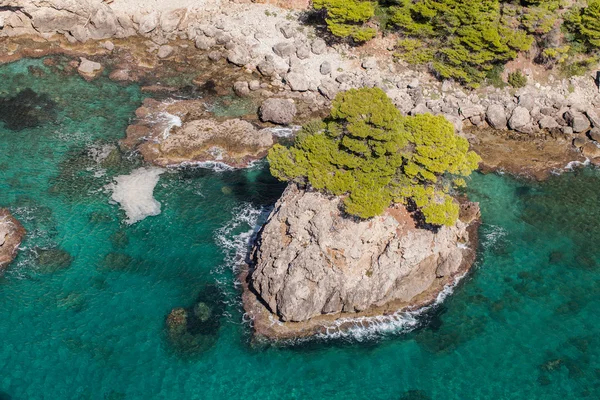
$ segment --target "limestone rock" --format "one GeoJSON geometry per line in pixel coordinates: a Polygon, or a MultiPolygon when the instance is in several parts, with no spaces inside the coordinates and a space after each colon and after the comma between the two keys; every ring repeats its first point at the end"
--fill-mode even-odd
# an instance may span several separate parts
{"type": "Polygon", "coordinates": [[[331,63],[327,60],[323,62],[320,67],[320,73],[323,75],[328,75],[331,73],[332,69],[331,63]]]}
{"type": "Polygon", "coordinates": [[[239,66],[243,66],[250,62],[251,58],[247,50],[243,46],[236,45],[228,52],[227,56],[227,60],[233,64],[239,66]]]}
{"type": "Polygon", "coordinates": [[[591,159],[595,158],[600,157],[600,147],[598,147],[595,143],[591,142],[588,142],[582,146],[581,149],[582,154],[586,157],[591,159]]]}
{"type": "Polygon", "coordinates": [[[313,53],[318,55],[322,54],[326,51],[327,47],[327,46],[326,42],[322,39],[319,38],[314,40],[311,46],[311,49],[313,53]]]}
{"type": "Polygon", "coordinates": [[[488,107],[486,114],[486,119],[492,128],[499,130],[506,129],[507,125],[507,117],[505,109],[502,105],[497,104],[493,104],[488,107]]]}
{"type": "Polygon", "coordinates": [[[460,110],[461,113],[465,119],[469,119],[475,117],[480,116],[484,114],[484,109],[482,106],[473,104],[468,104],[468,105],[461,107],[460,110]]]}
{"type": "Polygon", "coordinates": [[[264,101],[260,107],[259,113],[260,119],[264,122],[271,122],[282,125],[287,125],[292,123],[297,111],[295,104],[289,100],[277,98],[271,98],[264,101]]]}
{"type": "Polygon", "coordinates": [[[589,137],[593,140],[600,143],[600,128],[592,128],[588,133],[589,137]]]}
{"type": "Polygon", "coordinates": [[[237,95],[241,97],[248,96],[250,93],[250,88],[248,82],[243,81],[239,81],[234,83],[234,88],[233,86],[234,91],[237,95]]]}
{"type": "Polygon", "coordinates": [[[514,130],[521,132],[529,125],[531,120],[530,113],[526,108],[518,106],[514,109],[510,119],[508,122],[509,127],[514,130]]]}
{"type": "Polygon", "coordinates": [[[168,58],[171,54],[172,55],[175,49],[172,46],[168,45],[162,45],[164,46],[160,46],[157,53],[157,56],[162,59],[168,58]]]}
{"type": "Polygon", "coordinates": [[[10,214],[9,210],[0,208],[0,274],[2,274],[9,264],[16,256],[20,244],[26,232],[22,225],[10,214]]]}
{"type": "Polygon", "coordinates": [[[558,123],[555,119],[549,116],[544,116],[540,119],[539,123],[539,127],[542,129],[550,129],[559,128],[560,125],[558,123]]]}
{"type": "Polygon", "coordinates": [[[196,38],[195,44],[196,48],[200,49],[201,50],[208,50],[212,47],[216,45],[216,42],[214,38],[209,37],[201,35],[196,38]]]}
{"type": "Polygon", "coordinates": [[[285,81],[290,87],[294,91],[307,91],[309,88],[309,83],[306,77],[303,73],[295,72],[291,72],[286,75],[285,81]]]}
{"type": "Polygon", "coordinates": [[[296,53],[296,48],[293,43],[285,42],[281,42],[276,44],[273,48],[273,52],[277,55],[283,58],[288,57],[296,53]]]}
{"type": "Polygon", "coordinates": [[[590,129],[591,124],[589,119],[582,113],[574,110],[569,110],[564,114],[564,118],[567,122],[573,129],[574,133],[579,133],[584,132],[590,129]]]}
{"type": "Polygon", "coordinates": [[[519,100],[518,105],[521,107],[525,108],[529,111],[531,112],[535,106],[535,102],[536,100],[534,96],[531,94],[527,93],[520,96],[519,95],[519,100]]]}
{"type": "Polygon", "coordinates": [[[97,77],[102,71],[102,64],[89,60],[85,58],[81,57],[80,60],[81,60],[78,69],[79,74],[87,80],[91,80],[97,77]]]}
{"type": "Polygon", "coordinates": [[[142,17],[141,18],[139,24],[139,29],[140,33],[145,34],[149,33],[157,28],[159,22],[158,17],[158,12],[154,11],[142,17]]]}
{"type": "Polygon", "coordinates": [[[359,221],[342,216],[339,197],[332,199],[319,193],[300,190],[292,183],[277,203],[260,234],[252,254],[252,267],[249,284],[269,310],[283,321],[305,321],[324,314],[355,313],[392,303],[410,304],[418,296],[436,287],[443,287],[442,281],[451,277],[459,271],[473,252],[457,244],[469,242],[468,225],[460,220],[454,227],[442,227],[436,232],[418,228],[404,206],[391,207],[384,215],[365,221],[359,221]]]}
{"type": "Polygon", "coordinates": [[[139,117],[135,124],[127,127],[127,137],[121,142],[121,146],[130,149],[137,149],[146,161],[158,166],[167,167],[203,162],[217,162],[238,168],[246,167],[252,162],[265,156],[268,150],[273,144],[273,136],[269,131],[258,130],[249,122],[238,119],[232,119],[222,122],[206,115],[204,100],[169,100],[162,102],[152,99],[146,99],[143,105],[135,112],[139,117]]]}

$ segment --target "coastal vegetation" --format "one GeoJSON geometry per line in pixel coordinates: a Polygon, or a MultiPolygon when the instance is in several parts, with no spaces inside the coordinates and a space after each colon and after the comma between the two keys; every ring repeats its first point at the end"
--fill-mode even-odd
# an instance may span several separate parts
{"type": "Polygon", "coordinates": [[[385,34],[393,33],[399,36],[394,56],[411,64],[427,66],[439,79],[452,79],[470,87],[477,87],[487,81],[493,84],[507,62],[516,58],[520,52],[529,51],[532,60],[549,68],[559,66],[564,75],[581,74],[597,60],[596,53],[600,45],[600,0],[590,0],[586,2],[573,2],[562,0],[531,0],[513,1],[491,0],[396,0],[379,2],[355,0],[318,0],[313,3],[316,10],[324,10],[326,25],[332,35],[341,38],[348,38],[355,43],[362,43],[376,36],[375,27],[385,34]]]}
{"type": "Polygon", "coordinates": [[[465,179],[478,165],[479,157],[470,150],[467,140],[455,134],[453,125],[442,116],[428,114],[404,117],[380,88],[352,89],[339,94],[333,102],[330,116],[318,124],[312,123],[300,133],[294,145],[289,148],[279,145],[273,147],[268,157],[272,174],[280,180],[297,182],[325,193],[344,197],[344,205],[346,213],[365,219],[381,214],[392,203],[412,203],[422,212],[425,222],[435,225],[453,225],[458,217],[458,205],[451,195],[453,189],[465,185],[465,179]]]}

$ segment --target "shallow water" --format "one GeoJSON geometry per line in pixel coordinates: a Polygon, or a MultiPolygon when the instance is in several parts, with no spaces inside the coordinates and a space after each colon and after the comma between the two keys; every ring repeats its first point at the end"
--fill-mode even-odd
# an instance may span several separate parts
{"type": "Polygon", "coordinates": [[[93,158],[103,146],[116,144],[143,97],[136,86],[122,87],[103,79],[88,84],[77,76],[60,76],[48,72],[39,61],[23,61],[0,68],[0,105],[30,118],[27,124],[0,122],[0,205],[9,207],[29,231],[19,256],[0,282],[0,400],[10,399],[321,399],[597,399],[600,392],[600,261],[596,247],[600,240],[599,173],[590,169],[562,175],[540,185],[496,175],[475,175],[470,183],[470,197],[481,202],[483,221],[478,266],[442,305],[419,317],[415,331],[400,333],[367,331],[343,340],[318,340],[282,346],[251,342],[240,308],[234,270],[259,219],[284,189],[269,176],[264,164],[245,171],[180,170],[162,174],[153,196],[161,205],[161,213],[131,225],[105,186],[116,176],[127,174],[143,165],[135,156],[114,153],[102,163],[93,158]],[[210,322],[190,339],[174,343],[165,329],[165,318],[174,306],[191,309],[200,300],[211,310],[210,322]],[[35,95],[10,100],[29,87],[35,95]],[[38,78],[29,73],[28,66],[35,66],[38,78]]]}

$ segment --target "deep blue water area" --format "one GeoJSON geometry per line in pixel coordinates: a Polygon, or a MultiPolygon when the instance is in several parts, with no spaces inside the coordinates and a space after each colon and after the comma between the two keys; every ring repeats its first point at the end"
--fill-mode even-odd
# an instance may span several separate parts
{"type": "Polygon", "coordinates": [[[112,200],[109,185],[115,176],[127,174],[144,165],[137,156],[116,151],[100,163],[94,155],[121,139],[144,95],[136,85],[121,86],[102,78],[92,82],[51,71],[39,60],[26,60],[0,67],[0,203],[22,221],[28,232],[19,254],[0,281],[0,399],[26,400],[45,399],[370,399],[600,399],[600,254],[596,247],[600,241],[600,171],[586,169],[564,174],[540,184],[504,176],[475,174],[469,183],[469,197],[481,203],[483,220],[477,266],[442,304],[420,316],[417,328],[408,332],[400,322],[395,332],[375,327],[341,339],[320,339],[280,346],[252,341],[240,305],[240,291],[235,282],[236,266],[245,255],[246,243],[268,209],[283,191],[283,186],[271,178],[264,163],[243,171],[180,170],[163,173],[154,192],[162,213],[128,226],[124,212],[112,200]],[[208,325],[193,325],[190,336],[176,342],[168,335],[164,319],[175,306],[207,316],[208,325]]]}

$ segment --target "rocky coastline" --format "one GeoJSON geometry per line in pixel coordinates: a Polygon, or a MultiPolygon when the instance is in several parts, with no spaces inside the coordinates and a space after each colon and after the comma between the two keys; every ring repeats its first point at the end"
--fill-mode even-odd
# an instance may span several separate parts
{"type": "MultiPolygon", "coordinates": [[[[113,81],[138,84],[155,98],[145,100],[120,144],[123,150],[139,152],[146,162],[162,167],[219,162],[233,168],[243,168],[263,157],[278,139],[272,127],[300,124],[322,115],[338,92],[361,87],[381,87],[405,115],[430,113],[445,116],[483,158],[481,169],[542,179],[574,162],[600,164],[600,95],[591,75],[566,79],[525,69],[531,83],[520,90],[488,87],[470,91],[451,81],[439,82],[429,73],[392,60],[393,38],[380,38],[359,49],[342,44],[329,44],[317,36],[315,28],[301,23],[300,10],[285,10],[270,4],[252,4],[213,0],[199,1],[185,0],[143,8],[128,0],[75,2],[66,0],[0,0],[0,64],[26,57],[40,58],[58,73],[79,74],[89,82],[105,74],[113,81]],[[220,115],[211,108],[211,99],[227,96],[243,99],[249,106],[235,115],[220,115]]],[[[458,225],[435,232],[418,227],[410,213],[402,206],[391,207],[384,216],[360,223],[342,216],[336,200],[290,186],[278,203],[259,236],[250,265],[241,274],[244,307],[258,335],[281,340],[345,328],[339,320],[389,314],[430,305],[444,289],[470,270],[477,246],[478,207],[465,202],[458,225]]],[[[293,5],[307,6],[303,0],[293,5]]]]}
{"type": "MultiPolygon", "coordinates": [[[[86,79],[93,79],[106,69],[112,80],[140,82],[146,91],[170,93],[182,88],[182,83],[164,84],[178,72],[179,76],[204,70],[212,70],[186,82],[201,86],[215,76],[222,93],[228,91],[242,97],[251,96],[259,104],[267,98],[277,98],[295,102],[298,112],[293,122],[302,123],[320,114],[338,92],[352,88],[378,86],[384,90],[404,114],[432,113],[445,115],[483,155],[485,169],[499,169],[535,178],[542,178],[573,161],[589,160],[595,164],[600,163],[600,121],[598,114],[600,96],[592,75],[565,79],[540,70],[524,55],[514,62],[525,65],[530,84],[521,89],[487,87],[469,91],[450,81],[439,82],[426,71],[411,68],[402,62],[392,62],[389,50],[394,37],[376,39],[373,43],[356,49],[343,44],[330,45],[316,36],[315,28],[300,22],[302,9],[307,7],[306,2],[285,3],[298,10],[283,10],[276,5],[212,0],[202,1],[182,0],[149,8],[135,6],[131,1],[119,0],[110,3],[96,0],[83,3],[60,0],[45,1],[33,0],[22,1],[2,0],[0,4],[0,62],[10,62],[22,57],[40,57],[52,54],[65,54],[75,58],[72,67],[86,79]],[[496,148],[520,148],[534,136],[536,144],[523,149],[524,159],[515,158],[510,151],[500,159],[496,148]],[[549,157],[548,148],[554,149],[549,157]]],[[[505,73],[516,67],[509,64],[505,73]]],[[[257,118],[248,114],[244,119],[257,118]]]]}
{"type": "Polygon", "coordinates": [[[19,246],[26,233],[24,228],[17,219],[13,217],[8,209],[0,208],[0,275],[6,270],[9,264],[13,261],[17,254],[19,246]]]}
{"type": "Polygon", "coordinates": [[[339,209],[340,198],[330,198],[316,192],[308,192],[291,184],[277,203],[266,224],[260,232],[251,254],[249,266],[239,275],[243,286],[243,303],[247,315],[252,321],[256,334],[271,339],[289,339],[313,335],[351,327],[353,318],[388,315],[418,309],[434,302],[442,290],[468,272],[475,259],[479,221],[479,209],[477,203],[463,202],[459,221],[452,227],[445,227],[435,230],[420,228],[413,215],[402,204],[392,207],[382,216],[363,222],[346,217],[339,209]],[[341,326],[339,321],[350,321],[341,326]]]}

